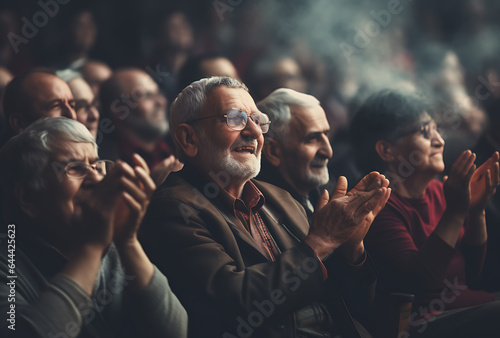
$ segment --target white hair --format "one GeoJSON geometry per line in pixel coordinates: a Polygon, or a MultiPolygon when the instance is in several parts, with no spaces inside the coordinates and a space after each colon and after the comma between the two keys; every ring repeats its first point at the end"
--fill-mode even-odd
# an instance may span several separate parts
{"type": "Polygon", "coordinates": [[[307,107],[320,105],[320,102],[313,96],[301,93],[291,89],[285,88],[280,88],[275,90],[264,99],[256,104],[258,109],[269,116],[271,121],[270,130],[265,136],[273,138],[277,140],[284,140],[288,135],[289,130],[288,126],[291,119],[291,107],[294,106],[307,107]]]}
{"type": "MultiPolygon", "coordinates": [[[[171,131],[174,133],[177,126],[182,123],[187,123],[199,117],[207,96],[215,89],[221,86],[225,86],[231,88],[241,88],[248,91],[247,86],[239,81],[229,77],[212,77],[199,80],[192,83],[188,86],[184,88],[171,105],[169,122],[171,131]]],[[[174,137],[174,139],[178,152],[180,149],[174,137]]]]}
{"type": "Polygon", "coordinates": [[[84,125],[77,121],[63,117],[49,117],[39,120],[27,127],[23,133],[14,137],[6,144],[2,150],[2,160],[7,159],[9,166],[2,165],[2,178],[12,182],[19,182],[25,188],[31,191],[38,192],[42,192],[48,188],[43,178],[43,173],[50,164],[52,156],[56,150],[57,145],[65,141],[69,141],[81,143],[92,143],[97,156],[97,145],[92,135],[84,125]]]}

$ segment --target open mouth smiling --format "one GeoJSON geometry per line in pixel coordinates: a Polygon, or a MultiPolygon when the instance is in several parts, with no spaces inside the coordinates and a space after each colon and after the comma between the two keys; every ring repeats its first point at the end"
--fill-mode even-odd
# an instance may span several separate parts
{"type": "Polygon", "coordinates": [[[247,145],[243,146],[239,146],[232,149],[232,150],[237,152],[240,153],[246,152],[252,154],[256,153],[255,152],[255,147],[250,145],[247,145]]]}

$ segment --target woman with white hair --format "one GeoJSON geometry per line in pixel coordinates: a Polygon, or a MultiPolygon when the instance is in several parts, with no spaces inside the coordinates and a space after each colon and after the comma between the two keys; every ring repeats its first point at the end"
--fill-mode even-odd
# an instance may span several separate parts
{"type": "Polygon", "coordinates": [[[138,155],[134,156],[134,168],[121,161],[114,162],[98,159],[96,141],[84,125],[76,121],[61,117],[39,120],[27,128],[24,133],[11,139],[2,150],[0,170],[3,188],[3,214],[9,240],[1,242],[0,263],[0,307],[2,314],[11,311],[7,321],[2,320],[0,335],[13,334],[17,337],[141,337],[146,336],[185,337],[187,329],[187,314],[170,289],[166,278],[150,262],[137,238],[137,231],[155,187],[144,160],[138,155]]]}

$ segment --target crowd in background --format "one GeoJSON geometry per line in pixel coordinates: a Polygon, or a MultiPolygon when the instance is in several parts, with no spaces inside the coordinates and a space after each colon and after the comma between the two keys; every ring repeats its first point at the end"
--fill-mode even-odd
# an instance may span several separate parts
{"type": "MultiPolygon", "coordinates": [[[[179,3],[153,1],[86,1],[84,5],[76,0],[42,2],[14,1],[0,5],[0,99],[9,81],[34,70],[62,78],[69,85],[76,101],[75,110],[83,109],[88,113],[82,121],[96,139],[103,158],[129,160],[138,142],[144,151],[141,155],[151,167],[151,176],[158,185],[163,181],[162,168],[182,167],[175,158],[168,125],[168,108],[180,92],[193,81],[214,75],[235,78],[246,84],[255,102],[261,101],[277,88],[288,88],[315,96],[324,109],[330,128],[328,133],[334,156],[328,165],[332,183],[342,174],[351,182],[358,182],[365,173],[356,166],[351,139],[358,137],[350,132],[350,123],[354,115],[371,94],[382,89],[401,89],[422,94],[446,144],[444,150],[445,176],[455,160],[468,148],[476,154],[479,165],[500,150],[500,29],[497,18],[500,13],[500,3],[493,0],[432,0],[318,1],[293,0],[259,1],[190,0],[179,3]],[[154,126],[143,124],[138,120],[118,119],[114,108],[127,106],[132,112],[153,109],[124,99],[133,95],[138,83],[145,91],[140,97],[151,99],[156,113],[166,111],[167,116],[153,116],[154,126]],[[107,140],[115,135],[106,132],[105,118],[109,119],[133,141],[107,140]],[[114,141],[119,148],[110,149],[114,141]]],[[[482,289],[500,291],[500,194],[495,194],[487,209],[488,245],[482,289]]],[[[17,132],[2,109],[8,105],[0,105],[2,143],[17,132]]]]}

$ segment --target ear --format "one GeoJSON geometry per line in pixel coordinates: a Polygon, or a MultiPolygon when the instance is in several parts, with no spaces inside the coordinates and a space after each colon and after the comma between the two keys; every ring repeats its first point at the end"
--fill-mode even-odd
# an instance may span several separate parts
{"type": "Polygon", "coordinates": [[[280,144],[275,140],[269,137],[265,137],[265,142],[263,148],[263,153],[267,160],[272,166],[277,167],[280,165],[281,161],[282,153],[280,144]]]}
{"type": "Polygon", "coordinates": [[[31,218],[36,219],[39,215],[39,211],[36,194],[32,191],[29,191],[23,187],[21,185],[17,184],[14,189],[14,193],[17,200],[19,204],[21,209],[31,218]]]}
{"type": "Polygon", "coordinates": [[[175,130],[173,136],[178,144],[182,149],[184,154],[189,157],[194,157],[197,155],[199,148],[199,139],[193,127],[187,124],[182,123],[178,125],[175,130]]]}
{"type": "Polygon", "coordinates": [[[11,127],[16,133],[20,133],[24,131],[25,122],[23,116],[17,113],[14,113],[9,116],[9,123],[11,127]]]}
{"type": "Polygon", "coordinates": [[[389,163],[393,161],[395,157],[394,151],[393,147],[391,143],[385,140],[378,140],[375,145],[375,149],[379,156],[384,162],[388,162],[389,163]]]}

